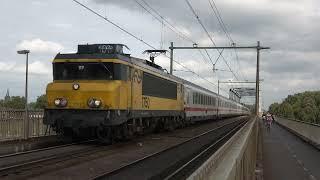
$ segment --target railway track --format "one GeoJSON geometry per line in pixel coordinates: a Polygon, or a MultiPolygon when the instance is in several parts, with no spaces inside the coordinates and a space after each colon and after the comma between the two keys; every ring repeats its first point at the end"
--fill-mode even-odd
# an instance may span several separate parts
{"type": "MultiPolygon", "coordinates": [[[[209,124],[205,123],[178,130],[173,133],[167,132],[147,136],[143,136],[132,141],[118,143],[108,146],[102,146],[96,143],[89,142],[81,144],[74,143],[65,145],[34,150],[26,152],[16,153],[8,155],[0,156],[0,179],[58,179],[62,178],[73,179],[91,179],[107,177],[113,179],[119,179],[114,177],[122,176],[125,171],[153,158],[158,157],[157,154],[162,155],[166,152],[171,152],[171,149],[179,148],[183,144],[188,144],[195,147],[192,143],[200,143],[201,147],[206,146],[207,142],[194,142],[205,137],[212,141],[209,137],[215,134],[214,139],[217,140],[223,134],[221,130],[234,129],[231,127],[236,125],[232,122],[236,122],[240,123],[239,118],[230,119],[209,124]],[[218,134],[213,131],[221,131],[218,134]],[[142,145],[139,145],[140,141],[142,145]]],[[[160,175],[164,172],[168,176],[184,164],[190,160],[191,156],[172,166],[169,162],[170,168],[162,168],[163,171],[155,172],[148,177],[163,179],[166,178],[160,175]]],[[[182,159],[187,157],[179,157],[182,153],[176,152],[178,156],[170,159],[182,159]]],[[[144,178],[136,177],[135,179],[148,179],[144,178]]]]}
{"type": "Polygon", "coordinates": [[[55,146],[45,148],[41,148],[28,151],[21,152],[3,155],[0,156],[0,179],[7,176],[11,174],[16,174],[26,170],[30,168],[34,165],[52,160],[58,161],[60,160],[66,159],[66,157],[81,153],[86,153],[92,150],[95,150],[96,147],[100,146],[89,144],[97,141],[95,140],[87,140],[84,141],[55,146]]]}
{"type": "Polygon", "coordinates": [[[205,159],[211,155],[225,142],[244,125],[247,121],[241,120],[226,124],[191,138],[182,143],[176,145],[169,148],[144,157],[112,171],[101,174],[91,179],[101,180],[106,179],[154,179],[184,179],[206,160],[205,159]]]}
{"type": "Polygon", "coordinates": [[[65,147],[71,146],[73,145],[77,145],[90,142],[94,142],[96,140],[87,140],[85,141],[77,142],[64,144],[60,145],[52,146],[43,148],[39,148],[27,151],[24,151],[13,153],[8,154],[0,155],[0,159],[8,157],[21,155],[44,151],[54,149],[65,147]]]}

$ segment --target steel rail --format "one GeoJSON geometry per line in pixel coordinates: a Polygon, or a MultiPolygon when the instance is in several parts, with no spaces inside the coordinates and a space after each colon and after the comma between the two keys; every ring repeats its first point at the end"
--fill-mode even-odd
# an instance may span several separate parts
{"type": "Polygon", "coordinates": [[[235,121],[222,125],[218,127],[205,132],[200,134],[185,141],[181,143],[175,145],[168,148],[148,155],[142,158],[136,160],[130,163],[120,167],[114,170],[107,172],[103,173],[92,178],[92,180],[97,180],[104,179],[109,176],[116,174],[125,169],[132,167],[137,164],[145,160],[159,155],[163,153],[181,146],[189,142],[202,137],[203,136],[218,130],[223,128],[229,125],[243,121],[243,119],[241,119],[236,121],[235,121]]]}
{"type": "Polygon", "coordinates": [[[66,144],[54,146],[44,148],[40,148],[32,150],[27,151],[23,151],[15,153],[6,154],[2,155],[0,155],[0,159],[3,158],[15,156],[29,154],[31,153],[44,151],[49,150],[65,147],[71,146],[73,145],[77,145],[89,142],[93,142],[96,140],[87,140],[85,141],[77,142],[66,144]]]}
{"type": "MultiPolygon", "coordinates": [[[[11,172],[12,170],[17,171],[17,168],[23,168],[29,166],[36,165],[34,164],[45,162],[51,160],[57,160],[65,158],[69,156],[69,159],[73,157],[74,155],[78,155],[84,153],[88,153],[91,148],[93,152],[94,151],[98,150],[95,148],[99,147],[99,145],[95,145],[93,146],[84,148],[77,150],[72,151],[60,154],[49,155],[49,158],[48,156],[44,157],[29,161],[25,161],[15,164],[11,165],[7,165],[0,167],[0,177],[7,174],[11,174],[11,172]]],[[[72,145],[68,144],[70,145],[66,145],[63,147],[72,146],[72,145]]],[[[26,152],[28,153],[23,153],[26,154],[30,154],[31,152],[26,152]]],[[[35,150],[33,152],[40,152],[36,150],[35,150]]],[[[12,155],[8,155],[9,158],[12,155]]],[[[56,148],[50,148],[53,149],[58,149],[56,148]]],[[[90,141],[95,141],[93,140],[92,140],[90,141]]],[[[75,144],[73,145],[78,145],[76,144],[75,144]]],[[[61,147],[59,148],[64,148],[62,147],[61,147]]],[[[21,154],[19,155],[24,155],[22,154],[21,154]]]]}
{"type": "Polygon", "coordinates": [[[222,142],[230,137],[230,135],[232,135],[238,131],[238,129],[239,129],[245,125],[249,121],[244,121],[246,122],[241,123],[235,127],[230,131],[224,135],[208,147],[202,151],[186,163],[184,164],[178,169],[169,175],[165,178],[164,179],[164,180],[168,180],[172,178],[174,178],[174,176],[176,176],[180,173],[186,168],[193,163],[194,163],[205,155],[205,153],[206,153],[215,148],[222,142]]]}

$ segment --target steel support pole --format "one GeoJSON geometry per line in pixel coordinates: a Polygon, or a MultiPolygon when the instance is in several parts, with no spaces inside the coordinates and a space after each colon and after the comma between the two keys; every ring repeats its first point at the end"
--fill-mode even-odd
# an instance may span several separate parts
{"type": "Polygon", "coordinates": [[[217,103],[218,101],[217,110],[217,116],[219,119],[219,112],[220,98],[220,82],[218,79],[218,91],[217,89],[218,95],[218,100],[217,103]]]}
{"type": "Polygon", "coordinates": [[[25,131],[24,138],[27,139],[29,138],[29,123],[28,106],[28,54],[30,53],[26,53],[26,74],[25,78],[26,76],[25,83],[25,124],[24,122],[25,126],[24,127],[25,131]]]}
{"type": "Polygon", "coordinates": [[[170,55],[170,73],[172,76],[173,72],[173,42],[171,42],[170,55]]]}
{"type": "Polygon", "coordinates": [[[259,84],[260,80],[259,77],[260,79],[259,74],[259,69],[260,53],[260,41],[258,41],[257,44],[257,60],[256,67],[257,65],[256,70],[256,100],[255,105],[256,115],[259,116],[259,95],[260,97],[259,88],[259,84]]]}

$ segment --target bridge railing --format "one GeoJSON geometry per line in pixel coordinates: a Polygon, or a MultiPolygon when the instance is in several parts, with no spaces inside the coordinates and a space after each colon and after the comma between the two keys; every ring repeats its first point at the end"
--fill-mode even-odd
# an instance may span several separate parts
{"type": "Polygon", "coordinates": [[[256,167],[258,148],[258,139],[259,132],[258,121],[254,118],[253,118],[227,142],[220,148],[204,163],[193,173],[186,179],[189,180],[217,179],[222,180],[254,180],[258,179],[256,172],[256,167]]]}
{"type": "MultiPolygon", "coordinates": [[[[23,110],[9,109],[0,109],[0,141],[15,140],[24,138],[25,127],[24,122],[25,124],[25,111],[23,110]]],[[[54,132],[50,131],[48,127],[47,126],[43,124],[43,110],[30,110],[28,111],[29,119],[29,137],[37,137],[50,135],[54,135],[54,132]]]]}
{"type": "Polygon", "coordinates": [[[286,128],[295,134],[299,136],[308,142],[312,144],[318,148],[319,150],[320,148],[320,125],[303,121],[299,121],[299,120],[281,117],[278,117],[278,115],[275,119],[277,123],[286,128]]]}

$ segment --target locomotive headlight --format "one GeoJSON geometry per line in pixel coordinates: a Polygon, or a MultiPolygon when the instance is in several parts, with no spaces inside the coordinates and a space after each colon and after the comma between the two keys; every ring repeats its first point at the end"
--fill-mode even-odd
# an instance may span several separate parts
{"type": "Polygon", "coordinates": [[[90,98],[88,101],[88,106],[92,108],[96,108],[100,107],[102,103],[101,100],[93,98],[90,98]]]}
{"type": "Polygon", "coordinates": [[[67,104],[67,100],[63,98],[61,99],[60,100],[60,105],[61,107],[65,107],[67,104]]]}
{"type": "Polygon", "coordinates": [[[99,107],[101,105],[101,101],[99,100],[95,100],[94,103],[96,107],[99,107]]]}
{"type": "Polygon", "coordinates": [[[60,105],[60,99],[55,99],[54,102],[55,105],[58,106],[60,105]]]}
{"type": "Polygon", "coordinates": [[[67,104],[67,100],[64,98],[58,98],[54,100],[54,104],[58,107],[65,107],[67,104]]]}
{"type": "Polygon", "coordinates": [[[74,90],[78,90],[80,87],[80,85],[76,83],[74,85],[73,83],[73,88],[74,90]]]}

